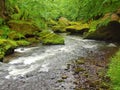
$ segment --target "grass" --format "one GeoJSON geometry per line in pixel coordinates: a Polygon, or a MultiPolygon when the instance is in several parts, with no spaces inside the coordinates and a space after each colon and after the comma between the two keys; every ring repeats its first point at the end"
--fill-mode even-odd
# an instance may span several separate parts
{"type": "Polygon", "coordinates": [[[113,89],[114,90],[120,90],[120,50],[119,50],[116,55],[111,58],[111,62],[109,66],[110,67],[107,74],[109,74],[107,75],[111,78],[111,82],[113,89]]]}

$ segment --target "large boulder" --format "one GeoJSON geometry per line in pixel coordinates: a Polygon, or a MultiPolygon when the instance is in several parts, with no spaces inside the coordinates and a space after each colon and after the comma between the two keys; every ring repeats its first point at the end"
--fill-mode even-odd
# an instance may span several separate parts
{"type": "Polygon", "coordinates": [[[102,26],[100,27],[96,30],[92,32],[87,33],[85,36],[85,38],[90,39],[102,40],[111,41],[120,42],[120,23],[116,21],[113,21],[109,22],[106,26],[102,26]]]}
{"type": "Polygon", "coordinates": [[[42,44],[47,45],[57,45],[62,44],[63,46],[64,42],[64,38],[63,37],[52,32],[47,30],[44,30],[39,34],[42,44]]]}
{"type": "Polygon", "coordinates": [[[34,37],[37,32],[41,31],[38,27],[31,22],[19,20],[20,21],[12,20],[7,22],[9,23],[8,24],[11,30],[14,30],[18,32],[23,34],[24,36],[28,38],[29,37],[34,37]]]}
{"type": "Polygon", "coordinates": [[[73,25],[66,27],[66,31],[69,32],[71,33],[69,34],[78,34],[83,35],[84,33],[89,31],[89,26],[90,25],[86,24],[78,23],[80,24],[73,25]]]}

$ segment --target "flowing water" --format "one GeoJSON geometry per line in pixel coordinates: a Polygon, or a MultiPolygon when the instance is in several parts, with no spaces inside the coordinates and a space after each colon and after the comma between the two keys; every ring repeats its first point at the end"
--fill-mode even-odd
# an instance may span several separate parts
{"type": "Polygon", "coordinates": [[[82,37],[72,36],[65,36],[65,45],[53,45],[43,46],[40,44],[39,44],[34,47],[23,47],[15,49],[15,54],[12,55],[12,58],[5,58],[6,60],[8,59],[11,61],[8,63],[0,63],[0,90],[74,90],[75,86],[73,83],[74,83],[74,78],[73,73],[71,70],[67,70],[67,67],[71,61],[76,60],[82,57],[89,57],[89,54],[92,52],[100,52],[98,51],[102,48],[106,48],[109,49],[109,52],[112,52],[111,48],[116,48],[116,45],[112,43],[108,43],[100,41],[90,40],[80,38],[82,37]],[[64,76],[63,81],[61,78],[64,76]]]}

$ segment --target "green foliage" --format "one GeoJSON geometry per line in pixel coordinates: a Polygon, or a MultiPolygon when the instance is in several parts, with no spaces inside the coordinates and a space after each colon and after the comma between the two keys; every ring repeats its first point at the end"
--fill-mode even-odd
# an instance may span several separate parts
{"type": "Polygon", "coordinates": [[[7,38],[8,35],[10,31],[10,28],[7,26],[5,25],[0,27],[0,33],[1,31],[0,35],[1,34],[0,38],[7,38]]]}
{"type": "Polygon", "coordinates": [[[30,45],[30,42],[29,42],[25,40],[19,40],[15,42],[19,45],[17,46],[26,46],[30,45]]]}
{"type": "Polygon", "coordinates": [[[65,17],[69,19],[70,20],[82,20],[80,19],[87,21],[94,18],[99,17],[104,14],[108,12],[113,12],[118,8],[120,7],[120,3],[119,0],[26,0],[28,1],[24,0],[7,0],[6,2],[8,12],[9,10],[9,15],[10,15],[12,19],[18,19],[27,20],[31,20],[31,19],[35,21],[36,22],[38,26],[40,26],[44,28],[46,27],[45,23],[47,20],[54,19],[56,20],[57,19],[60,17],[65,17]]]}
{"type": "Polygon", "coordinates": [[[42,31],[39,35],[43,44],[47,45],[51,45],[64,44],[64,38],[62,36],[55,34],[50,31],[46,30],[42,31]]]}
{"type": "Polygon", "coordinates": [[[4,19],[2,18],[0,18],[0,26],[4,23],[4,19]]]}
{"type": "Polygon", "coordinates": [[[108,77],[109,75],[112,81],[113,87],[114,90],[120,90],[120,50],[115,56],[111,58],[111,62],[109,66],[110,67],[108,71],[108,77]]]}

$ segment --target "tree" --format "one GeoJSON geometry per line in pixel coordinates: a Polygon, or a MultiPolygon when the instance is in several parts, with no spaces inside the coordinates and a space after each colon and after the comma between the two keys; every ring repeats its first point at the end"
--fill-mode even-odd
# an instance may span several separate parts
{"type": "Polygon", "coordinates": [[[0,0],[0,17],[5,18],[5,0],[0,0]]]}

